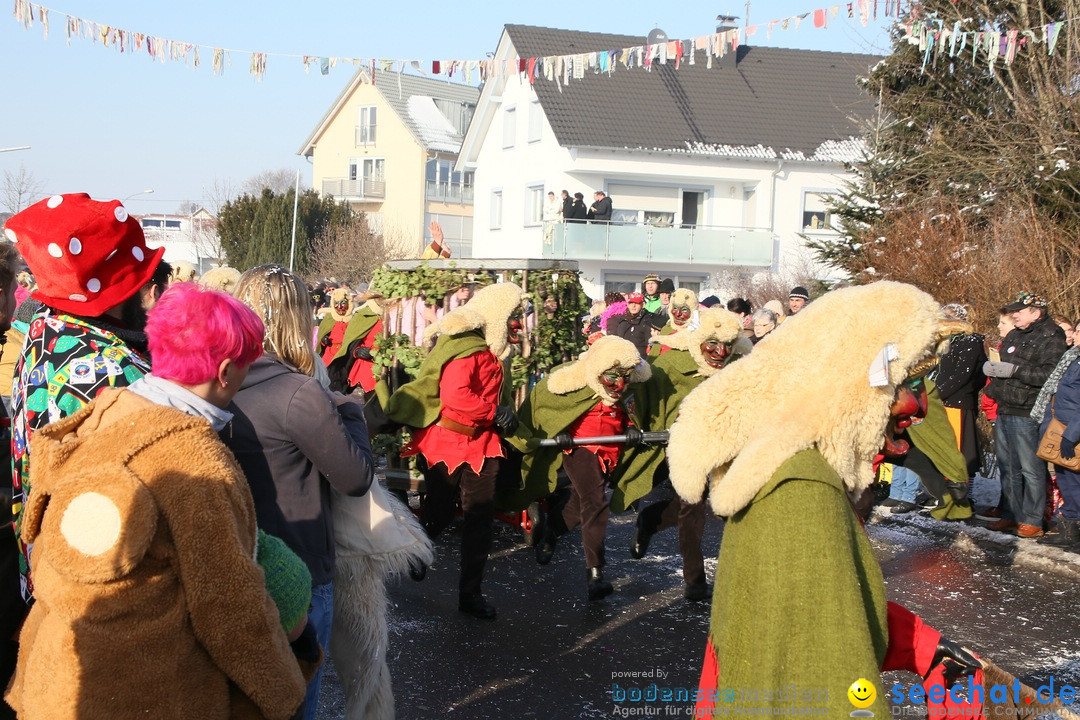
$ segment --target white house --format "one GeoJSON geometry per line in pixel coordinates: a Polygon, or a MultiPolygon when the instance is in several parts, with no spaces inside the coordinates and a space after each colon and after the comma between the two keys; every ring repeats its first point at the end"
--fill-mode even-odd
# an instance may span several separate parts
{"type": "Polygon", "coordinates": [[[164,260],[168,262],[188,262],[201,274],[219,265],[224,259],[217,231],[217,219],[208,210],[200,208],[188,214],[149,214],[137,216],[142,227],[149,248],[165,247],[164,260]]]}
{"type": "MultiPolygon", "coordinates": [[[[618,66],[611,72],[585,68],[584,76],[564,84],[539,78],[531,85],[524,75],[494,78],[483,87],[475,114],[464,139],[457,168],[475,171],[473,254],[477,257],[525,257],[579,260],[586,289],[594,298],[611,289],[628,290],[648,272],[657,272],[683,286],[700,289],[712,273],[728,268],[739,274],[800,271],[812,261],[801,236],[833,232],[823,197],[840,189],[846,177],[843,163],[860,155],[859,121],[873,113],[874,103],[857,84],[879,58],[866,55],[743,46],[708,65],[704,50],[684,55],[677,70],[672,52],[666,64],[653,63],[651,70],[618,66]],[[599,189],[613,198],[614,213],[611,224],[560,223],[546,233],[542,213],[547,191],[583,192],[587,207],[599,189]]],[[[507,24],[495,52],[495,60],[562,55],[588,62],[592,53],[642,45],[646,38],[507,24]]]]}

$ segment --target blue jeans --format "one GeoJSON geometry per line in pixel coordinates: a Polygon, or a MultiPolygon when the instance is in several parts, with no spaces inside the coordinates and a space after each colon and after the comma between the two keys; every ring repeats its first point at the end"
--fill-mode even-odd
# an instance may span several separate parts
{"type": "Polygon", "coordinates": [[[889,498],[914,504],[921,481],[920,476],[911,470],[901,466],[893,465],[892,477],[889,498]]]}
{"type": "Polygon", "coordinates": [[[1001,479],[1003,506],[1003,518],[1041,528],[1046,502],[1047,463],[1036,456],[1040,435],[1040,423],[1026,416],[999,414],[994,430],[994,435],[1001,479]]]}
{"type": "Polygon", "coordinates": [[[324,653],[324,662],[308,685],[304,708],[304,720],[313,720],[317,717],[318,703],[321,686],[321,678],[325,662],[329,658],[330,646],[329,648],[333,616],[333,582],[313,587],[312,592],[311,610],[308,615],[308,623],[314,626],[318,641],[324,653]]]}

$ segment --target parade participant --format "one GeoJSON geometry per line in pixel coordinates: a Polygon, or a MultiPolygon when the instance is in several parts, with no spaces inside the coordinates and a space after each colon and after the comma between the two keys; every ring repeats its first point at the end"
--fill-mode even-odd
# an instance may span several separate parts
{"type": "Polygon", "coordinates": [[[353,315],[354,309],[352,298],[348,290],[341,288],[337,288],[330,292],[330,303],[329,310],[323,317],[319,325],[317,336],[319,352],[324,365],[328,367],[344,346],[343,342],[346,330],[353,315]]]}
{"type": "MultiPolygon", "coordinates": [[[[874,479],[872,463],[884,443],[889,455],[903,454],[903,441],[895,441],[896,432],[925,412],[925,390],[920,380],[910,377],[946,334],[938,304],[928,295],[906,284],[882,282],[830,292],[801,311],[799,318],[739,362],[702,384],[684,399],[667,448],[672,481],[680,496],[691,502],[702,501],[708,483],[712,511],[727,519],[716,572],[717,582],[700,689],[706,694],[696,710],[703,717],[721,711],[714,701],[719,687],[820,688],[826,692],[812,700],[786,693],[744,699],[742,708],[760,707],[771,713],[820,708],[831,716],[849,714],[848,689],[860,678],[881,689],[881,670],[909,669],[941,685],[942,660],[966,671],[979,666],[977,659],[900,606],[886,601],[881,568],[851,503],[874,479]],[[843,318],[844,333],[833,332],[843,318]]],[[[883,691],[866,704],[877,717],[889,714],[883,691]]]]}
{"type": "MultiPolygon", "coordinates": [[[[664,429],[669,429],[677,416],[680,403],[688,393],[736,359],[751,352],[752,345],[741,331],[741,321],[737,315],[718,306],[701,312],[699,327],[682,331],[666,337],[668,351],[652,361],[654,375],[664,375],[668,381],[659,385],[666,390],[659,399],[664,409],[664,429]]],[[[688,600],[699,601],[708,597],[711,591],[707,583],[701,545],[705,519],[705,506],[703,502],[695,503],[674,497],[646,506],[638,515],[630,553],[634,559],[645,557],[651,537],[657,532],[677,524],[679,535],[679,548],[683,561],[684,595],[688,600]]],[[[659,468],[654,484],[667,480],[667,464],[659,468]]]]}
{"type": "Polygon", "coordinates": [[[383,313],[382,296],[377,293],[369,293],[364,298],[364,303],[352,313],[337,351],[327,364],[331,383],[331,389],[345,393],[353,392],[358,387],[366,399],[370,399],[378,378],[373,373],[372,351],[375,341],[383,331],[383,313]]]}
{"type": "MultiPolygon", "coordinates": [[[[24,501],[30,494],[29,446],[32,434],[39,428],[78,412],[106,388],[127,386],[150,371],[145,328],[146,313],[166,288],[171,267],[161,259],[165,249],[149,250],[139,223],[118,200],[99,202],[82,193],[50,196],[7,219],[4,233],[17,246],[39,285],[31,297],[43,304],[29,323],[21,355],[16,363],[12,393],[12,449],[16,530],[17,534],[24,501]]],[[[23,598],[29,602],[32,592],[26,548],[21,561],[23,598]]]]}
{"type": "MultiPolygon", "coordinates": [[[[631,342],[615,336],[600,337],[578,360],[557,368],[535,386],[520,410],[521,427],[513,442],[521,449],[530,450],[521,462],[525,489],[530,499],[554,492],[560,467],[571,482],[571,492],[564,506],[550,509],[541,541],[535,546],[538,563],[549,563],[559,537],[581,525],[589,600],[599,600],[613,592],[613,586],[602,577],[605,560],[604,536],[611,509],[622,510],[650,490],[652,473],[617,473],[628,460],[622,447],[632,448],[640,443],[643,429],[647,429],[646,419],[637,414],[646,403],[628,403],[635,385],[646,382],[652,373],[631,342]],[[600,437],[626,434],[626,444],[573,445],[574,438],[600,437]],[[555,438],[557,447],[536,449],[527,445],[527,438],[555,438]],[[610,506],[604,493],[609,483],[616,486],[610,506]]],[[[646,467],[653,472],[660,456],[657,448],[645,449],[654,462],[646,467]]]]}
{"type": "Polygon", "coordinates": [[[648,355],[652,358],[658,357],[669,348],[663,338],[680,330],[693,328],[697,325],[698,301],[696,294],[689,289],[681,288],[672,293],[669,307],[668,320],[660,330],[658,336],[654,336],[651,340],[648,355]]]}
{"type": "MultiPolygon", "coordinates": [[[[282,626],[301,628],[309,597],[305,588],[288,588],[276,606],[269,590],[278,564],[261,556],[276,545],[258,540],[253,500],[242,471],[216,434],[230,419],[225,409],[261,350],[262,325],[254,314],[231,297],[182,284],[166,292],[146,324],[156,371],[122,389],[107,389],[74,415],[34,433],[34,489],[27,504],[22,531],[25,542],[32,544],[37,598],[21,631],[19,665],[6,697],[22,719],[33,720],[85,717],[207,718],[244,717],[289,718],[303,700],[304,680],[282,626]]],[[[278,558],[306,574],[300,561],[290,554],[278,558]]]]}
{"type": "MultiPolygon", "coordinates": [[[[498,612],[482,595],[481,586],[492,540],[495,482],[503,452],[499,434],[512,434],[518,422],[510,405],[508,372],[501,365],[523,334],[523,291],[513,283],[498,283],[481,289],[464,305],[448,313],[425,331],[425,338],[439,337],[421,365],[417,378],[382,400],[388,418],[413,429],[412,439],[401,456],[418,455],[426,482],[426,498],[422,512],[422,524],[430,537],[436,538],[452,521],[458,492],[464,517],[459,588],[459,610],[476,618],[494,620],[498,612]]],[[[422,579],[424,570],[414,572],[414,579],[422,579]]]]}

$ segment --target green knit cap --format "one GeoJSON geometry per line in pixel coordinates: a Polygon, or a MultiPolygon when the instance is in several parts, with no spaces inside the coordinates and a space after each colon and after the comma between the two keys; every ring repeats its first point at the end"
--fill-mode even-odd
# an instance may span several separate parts
{"type": "Polygon", "coordinates": [[[259,529],[257,544],[257,561],[264,571],[266,588],[277,608],[283,629],[287,632],[293,629],[307,615],[311,600],[312,579],[306,564],[278,538],[268,534],[259,529]]]}

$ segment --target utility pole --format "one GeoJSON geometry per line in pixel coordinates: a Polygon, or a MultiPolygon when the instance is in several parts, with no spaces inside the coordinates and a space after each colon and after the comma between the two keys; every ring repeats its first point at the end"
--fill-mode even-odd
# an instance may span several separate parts
{"type": "Polygon", "coordinates": [[[749,26],[750,12],[750,0],[746,0],[745,8],[744,23],[744,29],[749,26]]]}

